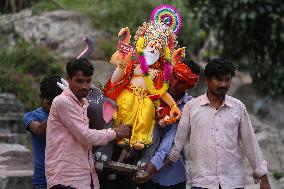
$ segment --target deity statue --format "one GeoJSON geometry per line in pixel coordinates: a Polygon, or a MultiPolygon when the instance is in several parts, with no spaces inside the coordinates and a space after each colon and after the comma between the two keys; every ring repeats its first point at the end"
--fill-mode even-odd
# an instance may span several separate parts
{"type": "Polygon", "coordinates": [[[128,28],[122,28],[118,34],[119,41],[118,50],[112,56],[110,62],[117,66],[110,79],[104,88],[104,94],[110,98],[116,100],[118,107],[118,111],[114,116],[115,122],[115,126],[121,125],[132,125],[132,135],[130,139],[118,139],[118,145],[127,145],[139,150],[143,149],[152,143],[152,132],[155,122],[155,117],[156,111],[159,106],[161,101],[170,107],[170,117],[175,120],[180,119],[181,113],[174,100],[167,91],[171,74],[171,67],[175,60],[185,56],[184,48],[177,49],[176,33],[181,28],[181,18],[178,12],[170,10],[176,15],[177,20],[170,20],[176,18],[171,15],[166,17],[163,10],[163,16],[159,15],[159,10],[153,10],[151,17],[151,21],[145,22],[138,29],[134,37],[134,41],[135,49],[130,44],[131,36],[128,28]],[[154,18],[160,16],[160,19],[154,18]]]}

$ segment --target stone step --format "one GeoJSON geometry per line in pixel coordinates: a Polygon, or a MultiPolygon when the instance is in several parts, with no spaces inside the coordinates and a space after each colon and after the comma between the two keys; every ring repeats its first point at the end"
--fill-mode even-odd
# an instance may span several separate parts
{"type": "Polygon", "coordinates": [[[5,171],[10,170],[33,170],[33,159],[32,152],[23,145],[17,144],[12,144],[0,143],[0,173],[4,173],[5,175],[5,171]]]}
{"type": "Polygon", "coordinates": [[[4,93],[0,93],[0,116],[11,112],[23,112],[24,108],[23,109],[23,104],[20,103],[17,99],[14,94],[4,93]]]}
{"type": "Polygon", "coordinates": [[[0,189],[21,189],[19,188],[28,189],[32,189],[32,184],[33,166],[32,164],[33,160],[31,151],[27,149],[24,145],[14,144],[10,144],[0,143],[0,189]]]}
{"type": "Polygon", "coordinates": [[[17,144],[28,145],[28,147],[31,143],[31,139],[28,133],[13,133],[9,130],[0,128],[0,143],[17,144]]]}
{"type": "Polygon", "coordinates": [[[32,189],[32,172],[22,171],[8,171],[10,176],[0,176],[0,189],[32,189]],[[13,175],[17,175],[18,176],[13,176],[13,175]]]}
{"type": "Polygon", "coordinates": [[[31,184],[33,172],[33,166],[32,164],[33,160],[31,151],[27,149],[24,145],[14,144],[10,144],[0,143],[0,189],[17,189],[21,188],[28,189],[32,189],[32,184],[31,184]]]}
{"type": "Polygon", "coordinates": [[[23,120],[23,114],[17,114],[17,116],[0,116],[0,129],[5,129],[9,130],[13,133],[26,133],[26,129],[24,128],[22,118],[23,120]]]}

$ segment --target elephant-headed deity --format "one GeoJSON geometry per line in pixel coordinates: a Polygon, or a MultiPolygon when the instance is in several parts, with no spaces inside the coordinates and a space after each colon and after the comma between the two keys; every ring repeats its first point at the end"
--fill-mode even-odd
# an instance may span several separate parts
{"type": "Polygon", "coordinates": [[[110,62],[117,66],[110,79],[103,89],[106,96],[116,101],[118,106],[118,111],[114,116],[115,122],[114,126],[121,125],[133,125],[132,134],[130,139],[119,139],[117,143],[120,145],[126,145],[132,148],[139,150],[143,149],[152,143],[152,132],[155,122],[155,117],[156,111],[159,106],[161,101],[170,107],[170,117],[175,120],[180,119],[181,113],[174,100],[167,91],[171,74],[171,68],[174,63],[175,56],[180,55],[185,53],[173,53],[176,51],[182,52],[185,48],[177,49],[177,41],[176,33],[181,29],[181,17],[176,9],[167,5],[157,7],[152,13],[150,22],[144,22],[138,29],[134,37],[134,47],[130,45],[131,36],[128,28],[122,28],[118,34],[119,41],[118,45],[118,49],[112,56],[110,62]]]}

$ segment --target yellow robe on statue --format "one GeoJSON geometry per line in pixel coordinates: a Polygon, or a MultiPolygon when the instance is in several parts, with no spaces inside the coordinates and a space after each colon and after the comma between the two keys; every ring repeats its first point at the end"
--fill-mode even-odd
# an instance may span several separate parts
{"type": "Polygon", "coordinates": [[[127,87],[129,89],[124,89],[118,97],[117,99],[118,111],[115,117],[115,125],[124,124],[129,124],[133,126],[130,142],[130,147],[137,142],[141,142],[146,145],[151,144],[152,142],[152,131],[154,126],[155,120],[155,107],[152,101],[148,96],[149,92],[145,89],[131,85],[127,87]]]}

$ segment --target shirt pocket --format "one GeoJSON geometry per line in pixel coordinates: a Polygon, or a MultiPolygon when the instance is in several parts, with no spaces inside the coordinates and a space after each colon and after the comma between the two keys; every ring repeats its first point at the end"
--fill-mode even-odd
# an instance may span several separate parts
{"type": "Polygon", "coordinates": [[[224,126],[222,127],[223,129],[224,134],[232,136],[230,135],[238,135],[238,126],[239,126],[237,122],[233,121],[225,121],[222,125],[224,126]]]}
{"type": "Polygon", "coordinates": [[[238,115],[228,115],[223,119],[222,124],[222,131],[223,141],[225,145],[225,147],[229,149],[233,149],[237,146],[238,134],[239,123],[239,119],[238,115]]]}

